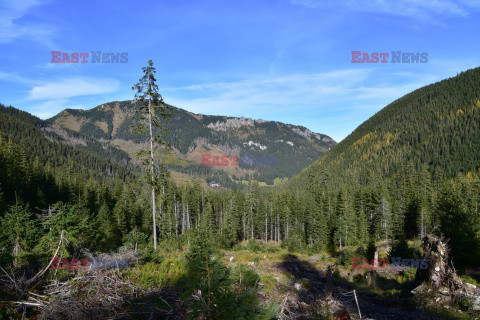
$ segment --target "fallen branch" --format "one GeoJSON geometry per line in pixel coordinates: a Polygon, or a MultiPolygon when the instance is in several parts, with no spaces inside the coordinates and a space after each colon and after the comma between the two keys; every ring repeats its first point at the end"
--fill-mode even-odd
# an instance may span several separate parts
{"type": "Polygon", "coordinates": [[[281,307],[280,314],[282,314],[284,310],[284,309],[288,296],[288,291],[287,293],[282,304],[282,309],[281,307]]]}
{"type": "Polygon", "coordinates": [[[25,290],[27,289],[29,285],[35,281],[37,279],[45,274],[51,266],[53,262],[57,256],[58,252],[60,249],[63,242],[64,232],[64,230],[63,229],[60,236],[60,240],[57,248],[55,252],[54,256],[50,261],[50,262],[44,270],[40,271],[32,278],[27,282],[25,290]]]}
{"type": "Polygon", "coordinates": [[[358,301],[357,297],[356,292],[354,289],[353,292],[354,296],[358,311],[360,319],[362,319],[361,311],[360,310],[358,301]]]}
{"type": "Polygon", "coordinates": [[[11,276],[10,278],[10,276],[0,265],[0,268],[14,285],[18,293],[19,291],[20,293],[20,291],[16,282],[11,276]]]}

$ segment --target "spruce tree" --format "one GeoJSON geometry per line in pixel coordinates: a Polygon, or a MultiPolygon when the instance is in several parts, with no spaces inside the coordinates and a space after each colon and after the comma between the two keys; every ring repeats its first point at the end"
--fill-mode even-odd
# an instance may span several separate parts
{"type": "Polygon", "coordinates": [[[10,249],[16,263],[21,258],[22,253],[30,251],[33,247],[39,235],[38,223],[33,214],[30,210],[28,205],[23,204],[20,200],[15,205],[11,206],[3,218],[0,218],[0,239],[6,247],[10,249]]]}
{"type": "Polygon", "coordinates": [[[100,208],[97,217],[97,223],[99,226],[98,230],[101,236],[99,240],[99,244],[100,248],[105,249],[112,249],[120,244],[121,237],[119,237],[119,232],[116,224],[114,220],[111,212],[109,208],[105,203],[100,208]]]}
{"type": "Polygon", "coordinates": [[[477,234],[476,227],[474,224],[474,217],[463,209],[460,204],[460,199],[455,194],[452,186],[447,184],[441,192],[437,208],[440,218],[440,230],[444,236],[448,239],[448,242],[454,262],[460,267],[464,267],[472,264],[478,266],[480,257],[480,240],[477,234]]]}
{"type": "Polygon", "coordinates": [[[156,70],[153,66],[152,60],[148,60],[148,66],[141,68],[144,74],[137,84],[131,88],[136,91],[135,98],[138,99],[137,108],[139,119],[136,129],[137,132],[146,132],[148,127],[149,152],[140,152],[139,157],[147,156],[144,160],[144,164],[148,166],[149,170],[148,182],[151,186],[152,202],[153,231],[154,247],[155,251],[157,247],[156,206],[156,192],[158,180],[158,172],[154,157],[154,147],[159,144],[168,145],[161,137],[168,132],[165,125],[161,123],[161,119],[165,120],[171,116],[171,107],[165,104],[162,97],[159,93],[155,77],[156,70]]]}

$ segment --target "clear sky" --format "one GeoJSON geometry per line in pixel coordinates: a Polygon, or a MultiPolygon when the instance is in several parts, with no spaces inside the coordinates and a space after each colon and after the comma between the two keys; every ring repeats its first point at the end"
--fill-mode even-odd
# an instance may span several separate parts
{"type": "Polygon", "coordinates": [[[131,87],[141,76],[141,68],[151,58],[157,69],[158,86],[166,102],[196,113],[251,117],[302,125],[313,131],[329,135],[339,142],[360,124],[389,103],[415,89],[480,65],[480,0],[277,0],[205,1],[201,0],[115,1],[0,0],[0,103],[17,107],[45,119],[66,108],[88,109],[109,101],[132,99],[134,93],[131,87]],[[428,53],[428,63],[352,63],[351,51],[380,52],[428,53]],[[128,53],[128,63],[91,63],[91,56],[88,63],[52,63],[51,51],[78,52],[128,53]]]}

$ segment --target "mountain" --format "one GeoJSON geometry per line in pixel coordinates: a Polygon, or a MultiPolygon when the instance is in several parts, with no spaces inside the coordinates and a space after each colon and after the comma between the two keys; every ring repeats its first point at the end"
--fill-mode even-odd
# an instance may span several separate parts
{"type": "MultiPolygon", "coordinates": [[[[286,124],[279,122],[230,117],[195,114],[172,106],[172,116],[166,125],[170,132],[166,139],[174,149],[172,153],[162,152],[161,156],[172,171],[211,181],[219,181],[222,186],[234,186],[236,182],[253,178],[268,184],[273,184],[275,180],[291,177],[325,154],[336,142],[326,135],[312,132],[305,127],[286,124]],[[230,161],[228,166],[202,166],[202,154],[210,154],[210,158],[226,156],[238,157],[238,166],[232,166],[230,161]],[[267,160],[263,162],[254,160],[267,160]]],[[[135,154],[147,142],[147,136],[132,133],[131,127],[135,122],[135,101],[113,101],[89,110],[80,110],[66,109],[47,121],[51,125],[49,130],[57,130],[75,133],[116,150],[121,150],[128,154],[128,161],[136,162],[135,154]]]]}
{"type": "Polygon", "coordinates": [[[134,179],[137,174],[134,167],[128,166],[129,162],[128,154],[117,148],[105,145],[91,138],[66,129],[57,129],[46,122],[28,113],[12,107],[6,107],[0,104],[0,140],[6,141],[13,146],[21,146],[21,151],[28,161],[37,163],[43,167],[61,171],[64,176],[69,174],[81,176],[86,179],[91,178],[97,178],[104,179],[110,177],[125,180],[134,179]]]}
{"type": "Polygon", "coordinates": [[[455,177],[459,172],[478,172],[480,165],[480,68],[476,68],[461,73],[454,77],[424,87],[414,91],[391,103],[362,124],[346,138],[334,147],[323,157],[304,170],[290,182],[295,186],[303,185],[312,179],[321,180],[328,176],[328,181],[333,185],[357,183],[365,186],[379,181],[384,178],[394,178],[406,170],[410,170],[427,172],[436,180],[455,177]]]}

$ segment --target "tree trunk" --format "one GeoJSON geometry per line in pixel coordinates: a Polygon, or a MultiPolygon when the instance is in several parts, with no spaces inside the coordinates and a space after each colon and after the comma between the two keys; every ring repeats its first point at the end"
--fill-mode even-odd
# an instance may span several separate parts
{"type": "Polygon", "coordinates": [[[266,210],[265,212],[265,243],[269,242],[268,241],[268,215],[266,210]]]}
{"type": "Polygon", "coordinates": [[[416,281],[427,284],[434,289],[445,288],[451,292],[455,291],[464,286],[457,274],[452,261],[449,257],[448,248],[445,241],[441,238],[433,235],[427,234],[423,240],[423,249],[424,253],[423,257],[424,261],[428,261],[425,266],[420,266],[416,274],[416,281]]]}
{"type": "Polygon", "coordinates": [[[191,227],[191,220],[189,210],[189,206],[187,201],[186,208],[186,217],[187,221],[186,219],[187,225],[187,232],[191,227]]]}
{"type": "Polygon", "coordinates": [[[272,204],[271,202],[270,209],[270,232],[271,230],[270,235],[270,240],[273,241],[274,241],[274,232],[273,217],[272,219],[273,215],[273,211],[272,204]]]}
{"type": "Polygon", "coordinates": [[[174,195],[174,205],[175,221],[175,233],[178,238],[178,228],[179,230],[178,221],[178,214],[177,207],[178,203],[177,205],[175,194],[174,195]]]}
{"type": "MultiPolygon", "coordinates": [[[[155,187],[153,183],[154,175],[154,168],[153,145],[153,137],[152,122],[151,97],[149,96],[148,110],[149,112],[149,122],[150,144],[150,170],[152,182],[152,204],[153,226],[154,249],[155,251],[157,248],[157,242],[156,221],[156,214],[155,191],[155,187]]],[[[148,77],[148,87],[150,90],[150,77],[148,77]]]]}

